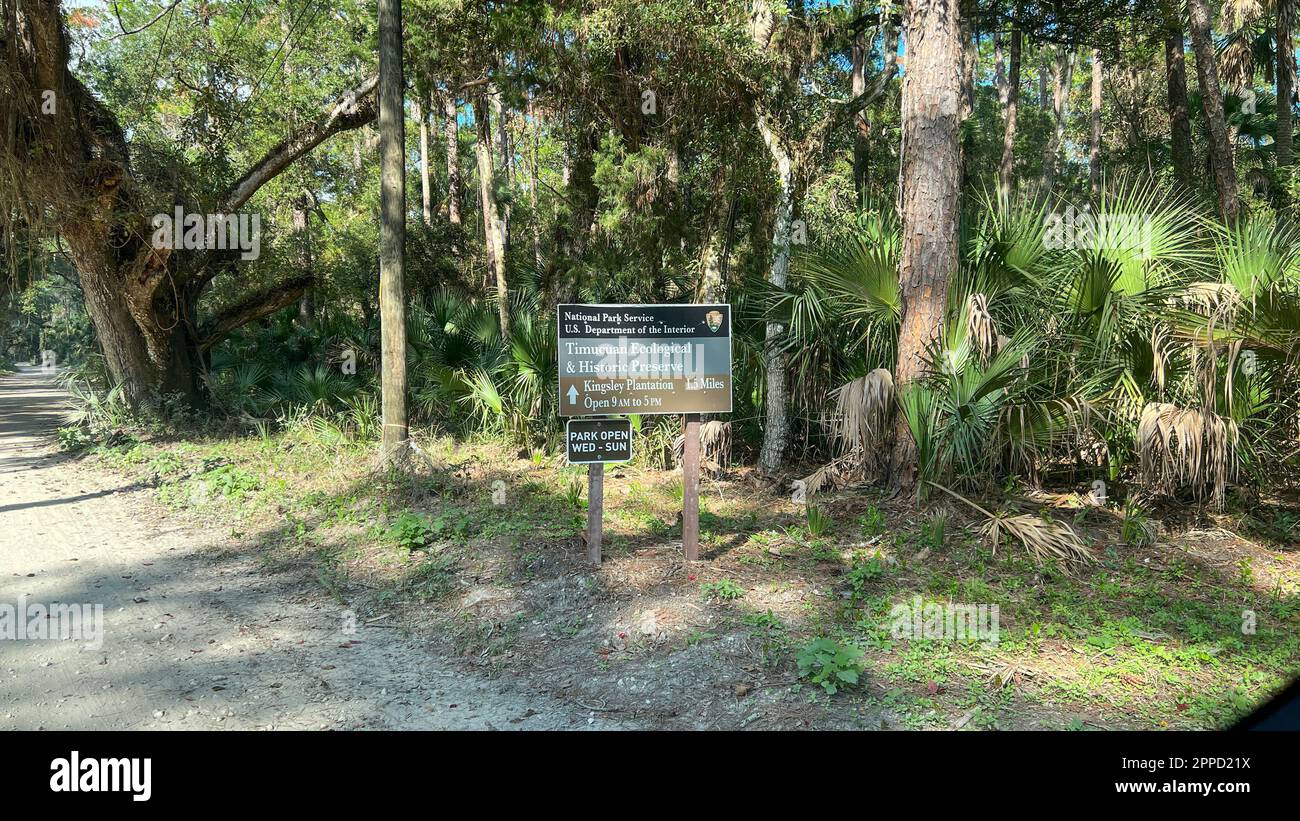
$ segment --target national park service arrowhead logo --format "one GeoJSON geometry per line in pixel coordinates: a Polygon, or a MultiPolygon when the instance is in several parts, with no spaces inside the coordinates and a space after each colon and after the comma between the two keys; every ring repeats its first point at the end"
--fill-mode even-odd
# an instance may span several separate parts
{"type": "Polygon", "coordinates": [[[722,325],[723,317],[722,312],[714,310],[707,313],[706,318],[707,325],[711,332],[717,332],[722,325]]]}

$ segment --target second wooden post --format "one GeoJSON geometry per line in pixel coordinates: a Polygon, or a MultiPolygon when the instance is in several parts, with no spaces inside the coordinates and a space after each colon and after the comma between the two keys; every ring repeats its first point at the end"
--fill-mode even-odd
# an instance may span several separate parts
{"type": "Polygon", "coordinates": [[[588,464],[588,478],[589,482],[588,497],[587,541],[587,556],[592,565],[600,565],[602,560],[603,495],[604,465],[597,463],[588,464]]]}

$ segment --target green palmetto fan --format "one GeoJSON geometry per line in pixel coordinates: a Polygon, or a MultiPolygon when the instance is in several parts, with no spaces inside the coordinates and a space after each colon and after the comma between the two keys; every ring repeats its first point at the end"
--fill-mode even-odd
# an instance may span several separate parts
{"type": "Polygon", "coordinates": [[[554,322],[549,320],[538,321],[526,315],[512,328],[509,370],[513,372],[511,382],[511,397],[513,404],[536,422],[550,419],[555,415],[554,404],[556,400],[558,377],[557,339],[554,322]]]}
{"type": "Polygon", "coordinates": [[[975,215],[966,220],[975,224],[963,253],[964,265],[958,288],[963,294],[983,293],[991,302],[1008,290],[1038,290],[1052,254],[1043,239],[1049,223],[1048,205],[1014,201],[1003,189],[993,193],[986,190],[979,195],[975,215]]]}
{"type": "MultiPolygon", "coordinates": [[[[865,333],[874,328],[896,328],[903,309],[898,279],[899,243],[897,224],[892,218],[865,219],[860,232],[825,249],[814,248],[798,255],[794,262],[794,272],[814,289],[817,296],[831,305],[811,304],[805,309],[807,323],[817,322],[832,314],[845,318],[865,333]]],[[[790,322],[796,326],[797,317],[790,322]]]]}
{"type": "Polygon", "coordinates": [[[457,387],[459,395],[458,401],[471,410],[481,426],[492,428],[498,427],[504,422],[505,400],[491,374],[483,368],[478,368],[467,373],[459,379],[457,387]]]}
{"type": "Polygon", "coordinates": [[[303,364],[290,371],[278,374],[274,381],[274,391],[281,401],[300,404],[314,410],[326,410],[336,406],[353,393],[355,386],[340,373],[326,364],[303,364]]]}
{"type": "Polygon", "coordinates": [[[218,383],[229,404],[236,409],[258,414],[266,410],[275,399],[267,389],[272,377],[270,369],[262,362],[247,362],[235,366],[222,373],[218,383]]]}
{"type": "Polygon", "coordinates": [[[125,400],[124,383],[119,382],[106,391],[99,391],[87,382],[69,379],[64,384],[69,396],[67,418],[70,424],[95,428],[108,428],[126,424],[131,418],[130,409],[125,400]]]}
{"type": "Polygon", "coordinates": [[[379,439],[382,430],[381,417],[381,407],[379,397],[373,393],[363,393],[346,399],[344,403],[347,410],[343,415],[348,425],[355,434],[357,438],[363,441],[373,441],[379,439]]]}

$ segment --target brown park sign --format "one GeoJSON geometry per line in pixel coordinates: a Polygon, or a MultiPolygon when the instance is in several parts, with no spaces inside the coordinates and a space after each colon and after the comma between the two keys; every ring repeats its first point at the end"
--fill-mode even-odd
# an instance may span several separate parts
{"type": "Polygon", "coordinates": [[[731,307],[724,304],[609,305],[597,304],[560,304],[557,309],[560,416],[640,414],[725,413],[732,412],[731,307]]]}

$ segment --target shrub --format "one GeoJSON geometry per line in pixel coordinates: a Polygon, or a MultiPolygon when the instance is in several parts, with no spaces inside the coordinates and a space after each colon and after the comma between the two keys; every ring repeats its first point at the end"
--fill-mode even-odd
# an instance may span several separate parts
{"type": "Polygon", "coordinates": [[[844,685],[858,684],[860,675],[864,667],[862,650],[854,646],[841,644],[827,638],[817,638],[797,654],[796,660],[801,677],[807,678],[814,684],[818,684],[829,694],[834,694],[844,685]]]}
{"type": "Polygon", "coordinates": [[[386,532],[386,536],[408,551],[412,551],[429,547],[435,536],[433,528],[427,518],[421,515],[408,512],[404,512],[395,519],[386,532]]]}
{"type": "Polygon", "coordinates": [[[732,600],[740,598],[744,595],[745,591],[741,586],[731,579],[724,578],[716,582],[701,584],[701,593],[707,597],[714,597],[723,600],[732,600]]]}

